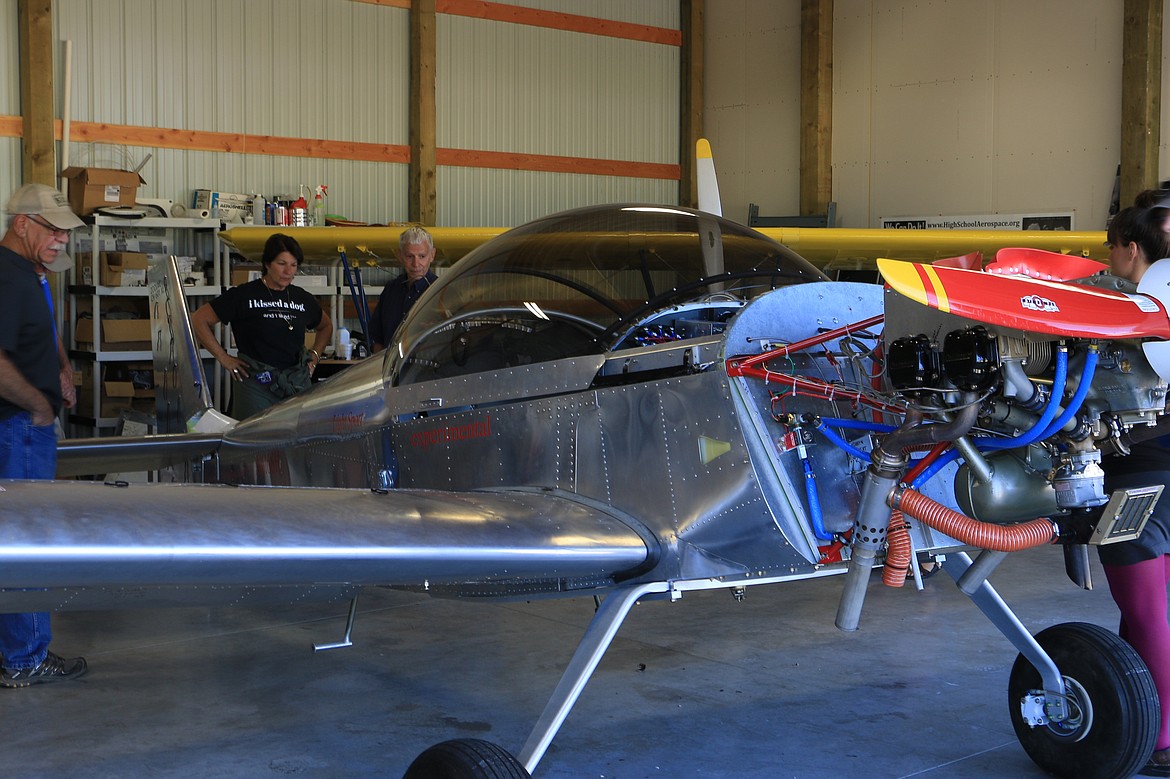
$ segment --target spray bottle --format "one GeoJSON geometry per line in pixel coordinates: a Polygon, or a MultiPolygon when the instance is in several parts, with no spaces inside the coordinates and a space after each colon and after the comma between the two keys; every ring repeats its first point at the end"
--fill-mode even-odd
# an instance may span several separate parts
{"type": "Polygon", "coordinates": [[[313,208],[313,226],[322,227],[326,224],[325,219],[324,198],[327,197],[327,185],[318,185],[315,189],[313,208]]]}
{"type": "Polygon", "coordinates": [[[308,226],[308,205],[305,196],[305,185],[300,185],[300,192],[298,197],[292,204],[290,209],[291,219],[291,226],[296,227],[304,227],[308,226]]]}

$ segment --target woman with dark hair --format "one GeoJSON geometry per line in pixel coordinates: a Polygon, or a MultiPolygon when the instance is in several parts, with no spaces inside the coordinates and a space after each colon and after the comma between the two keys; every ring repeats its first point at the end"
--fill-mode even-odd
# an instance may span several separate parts
{"type": "Polygon", "coordinates": [[[333,332],[332,322],[315,297],[292,282],[303,259],[302,249],[292,236],[278,233],[268,237],[262,257],[263,273],[260,278],[229,289],[191,314],[194,335],[225,369],[234,382],[232,416],[243,419],[309,387],[312,375],[333,332]],[[216,339],[212,327],[220,321],[231,325],[237,347],[237,356],[232,356],[216,339]],[[305,349],[305,332],[315,330],[314,347],[305,349]]]}
{"type": "MultiPolygon", "coordinates": [[[[1170,492],[1160,499],[1140,536],[1134,540],[1098,546],[1099,555],[1113,598],[1121,613],[1119,635],[1132,645],[1149,668],[1161,701],[1161,722],[1155,750],[1141,775],[1170,777],[1170,622],[1167,617],[1168,599],[1167,586],[1170,581],[1170,492]]],[[[1155,261],[1170,256],[1164,225],[1170,212],[1144,193],[1137,198],[1139,204],[1122,210],[1111,220],[1107,233],[1111,273],[1136,284],[1155,261]]],[[[1106,488],[1110,492],[1119,488],[1170,483],[1170,417],[1162,415],[1157,426],[1134,428],[1117,448],[1128,451],[1126,456],[1105,458],[1106,488]]]]}

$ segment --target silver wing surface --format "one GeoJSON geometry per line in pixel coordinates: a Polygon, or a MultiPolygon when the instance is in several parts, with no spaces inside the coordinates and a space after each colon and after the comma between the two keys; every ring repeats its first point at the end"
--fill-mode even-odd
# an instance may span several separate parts
{"type": "Polygon", "coordinates": [[[542,592],[606,586],[641,569],[654,559],[646,534],[632,520],[558,492],[514,490],[457,493],[420,490],[395,490],[384,493],[359,490],[164,484],[116,486],[92,482],[0,481],[0,612],[40,609],[94,608],[79,592],[93,588],[271,587],[392,585],[425,587],[473,583],[538,585],[542,592]]]}

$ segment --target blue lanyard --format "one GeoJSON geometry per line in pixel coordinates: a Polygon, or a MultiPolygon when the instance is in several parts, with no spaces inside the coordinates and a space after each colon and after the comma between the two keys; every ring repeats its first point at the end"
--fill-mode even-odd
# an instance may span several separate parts
{"type": "Polygon", "coordinates": [[[53,336],[53,343],[54,351],[56,351],[58,342],[56,327],[55,314],[50,286],[46,276],[40,274],[40,281],[50,313],[50,319],[53,336]]]}

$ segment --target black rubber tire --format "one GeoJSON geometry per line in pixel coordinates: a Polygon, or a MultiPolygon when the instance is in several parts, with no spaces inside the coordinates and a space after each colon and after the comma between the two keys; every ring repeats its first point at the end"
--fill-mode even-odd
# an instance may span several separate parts
{"type": "Polygon", "coordinates": [[[1147,667],[1133,648],[1116,634],[1099,626],[1086,623],[1063,623],[1036,634],[1036,640],[1056,664],[1066,682],[1066,688],[1085,717],[1078,725],[1030,727],[1023,719],[1019,703],[1032,690],[1041,688],[1040,674],[1022,655],[1017,657],[1010,675],[1008,690],[1010,718],[1021,746],[1036,764],[1051,775],[1072,779],[1122,779],[1132,776],[1145,764],[1153,750],[1161,720],[1157,691],[1147,667]]]}
{"type": "Polygon", "coordinates": [[[507,751],[492,742],[476,739],[456,739],[437,744],[422,752],[407,769],[403,779],[531,779],[530,775],[521,763],[507,751]]]}

